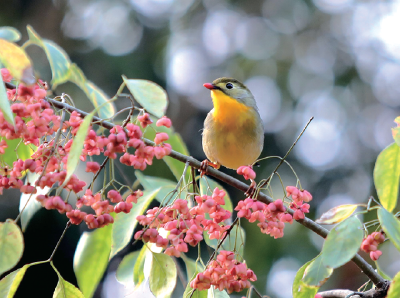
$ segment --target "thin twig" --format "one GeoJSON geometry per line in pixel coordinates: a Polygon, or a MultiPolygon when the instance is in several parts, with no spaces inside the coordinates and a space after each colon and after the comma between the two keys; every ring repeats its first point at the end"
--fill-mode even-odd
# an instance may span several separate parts
{"type": "Polygon", "coordinates": [[[261,188],[268,184],[268,183],[273,175],[276,173],[279,168],[283,163],[286,159],[287,157],[290,153],[309,125],[314,118],[315,117],[311,117],[299,135],[295,141],[289,149],[285,155],[280,161],[278,165],[277,165],[275,169],[272,173],[261,186],[258,187],[261,188]]]}
{"type": "Polygon", "coordinates": [[[65,228],[56,245],[50,257],[49,257],[48,261],[52,261],[53,258],[61,242],[64,237],[67,230],[71,225],[71,221],[68,221],[65,228]]]}

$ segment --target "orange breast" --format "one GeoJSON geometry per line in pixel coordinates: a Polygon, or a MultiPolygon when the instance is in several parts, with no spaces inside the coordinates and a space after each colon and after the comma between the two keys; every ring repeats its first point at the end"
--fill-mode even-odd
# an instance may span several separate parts
{"type": "Polygon", "coordinates": [[[250,107],[247,106],[230,97],[221,91],[216,89],[211,91],[211,96],[213,100],[214,110],[213,114],[214,120],[227,126],[238,124],[242,123],[242,122],[247,120],[249,115],[250,107]]]}

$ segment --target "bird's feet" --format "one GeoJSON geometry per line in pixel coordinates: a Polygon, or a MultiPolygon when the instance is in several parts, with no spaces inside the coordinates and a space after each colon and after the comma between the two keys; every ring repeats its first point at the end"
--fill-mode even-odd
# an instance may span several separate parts
{"type": "Polygon", "coordinates": [[[199,169],[200,173],[200,177],[202,177],[207,173],[207,169],[209,165],[210,166],[216,169],[219,169],[220,167],[221,166],[217,163],[213,163],[207,159],[206,159],[202,161],[199,169]]]}
{"type": "Polygon", "coordinates": [[[253,198],[255,195],[257,190],[257,186],[256,182],[252,179],[251,178],[251,183],[248,189],[245,193],[245,195],[249,198],[253,198]]]}

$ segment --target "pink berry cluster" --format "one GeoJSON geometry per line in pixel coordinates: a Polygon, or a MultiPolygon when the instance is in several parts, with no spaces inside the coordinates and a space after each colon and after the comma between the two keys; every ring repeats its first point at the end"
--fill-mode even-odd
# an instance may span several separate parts
{"type": "Polygon", "coordinates": [[[309,213],[310,204],[304,203],[305,202],[310,202],[312,199],[312,195],[306,190],[296,188],[298,187],[292,186],[288,186],[286,187],[287,197],[291,196],[293,201],[290,205],[290,209],[294,210],[293,218],[296,220],[303,219],[305,218],[305,213],[309,213]]]}
{"type": "Polygon", "coordinates": [[[188,252],[188,244],[195,247],[203,238],[203,231],[207,231],[210,239],[222,239],[226,231],[230,226],[224,225],[224,221],[231,217],[231,212],[222,208],[225,203],[224,196],[226,195],[225,191],[215,188],[211,196],[205,195],[195,197],[197,205],[189,209],[187,200],[178,199],[170,206],[158,207],[148,210],[146,215],[141,215],[136,218],[142,226],[146,226],[145,229],[137,232],[134,237],[136,239],[141,239],[145,242],[155,243],[159,247],[166,248],[165,253],[171,256],[179,257],[182,252],[188,252]],[[169,231],[167,238],[163,238],[158,232],[159,227],[169,231]],[[206,213],[212,219],[206,219],[206,213]]]}
{"type": "Polygon", "coordinates": [[[256,178],[256,174],[252,168],[253,167],[247,166],[240,166],[237,170],[237,172],[238,174],[243,176],[246,180],[254,180],[256,178]]]}
{"type": "Polygon", "coordinates": [[[230,251],[220,251],[216,259],[217,260],[212,260],[205,271],[197,274],[195,278],[191,281],[190,286],[195,289],[202,290],[208,289],[213,285],[221,291],[225,288],[228,293],[239,292],[251,286],[250,281],[256,281],[257,277],[252,270],[247,268],[246,264],[240,262],[235,259],[235,253],[230,251]]]}
{"type": "Polygon", "coordinates": [[[283,237],[285,223],[292,223],[294,218],[296,220],[304,218],[304,213],[309,213],[309,204],[303,203],[303,200],[309,202],[312,198],[310,193],[304,190],[300,190],[292,186],[288,186],[286,189],[289,197],[291,195],[293,200],[288,207],[294,211],[293,218],[290,213],[287,212],[287,208],[284,205],[283,201],[279,199],[268,204],[249,198],[239,202],[235,209],[238,213],[237,216],[246,218],[250,222],[260,222],[256,225],[260,228],[261,232],[267,234],[276,239],[283,237]]]}
{"type": "MultiPolygon", "coordinates": [[[[4,154],[7,147],[7,140],[20,139],[26,144],[32,144],[38,147],[28,160],[19,159],[13,163],[12,167],[6,166],[0,167],[0,195],[4,189],[15,188],[26,194],[37,194],[37,188],[53,188],[65,184],[63,188],[77,194],[85,189],[86,183],[74,175],[65,183],[67,175],[65,168],[74,139],[83,120],[80,114],[75,111],[71,113],[69,119],[61,123],[61,117],[55,114],[50,104],[46,99],[47,89],[46,83],[40,81],[35,86],[26,86],[22,83],[15,89],[7,89],[7,94],[15,120],[15,127],[4,119],[4,115],[0,110],[0,137],[5,138],[0,141],[0,154],[4,154]],[[23,177],[28,171],[40,175],[38,180],[31,184],[22,182],[23,177]],[[63,133],[58,141],[53,138],[60,129],[63,133]],[[73,135],[68,139],[63,137],[73,135]],[[47,143],[46,139],[52,140],[47,143]]],[[[125,129],[117,125],[112,128],[108,136],[97,135],[96,131],[90,128],[83,145],[83,149],[80,159],[85,162],[88,156],[103,155],[115,160],[121,154],[120,161],[125,164],[141,170],[152,164],[153,157],[160,159],[171,153],[171,145],[164,142],[168,140],[168,133],[157,133],[154,141],[156,146],[147,146],[142,139],[142,129],[137,125],[129,122],[125,129]],[[130,154],[128,150],[135,152],[130,154]]],[[[78,198],[75,210],[69,203],[58,196],[44,195],[37,196],[37,200],[47,209],[55,209],[67,216],[73,224],[80,224],[83,220],[91,228],[101,227],[113,222],[110,212],[130,212],[132,206],[142,194],[140,191],[134,192],[124,201],[118,191],[110,190],[107,194],[107,199],[102,197],[102,193],[92,194],[91,190],[87,189],[84,195],[78,198]],[[96,214],[88,214],[79,209],[84,206],[90,206],[96,214]]],[[[100,166],[97,162],[87,161],[86,166],[86,172],[98,173],[100,166]]],[[[143,128],[152,123],[150,116],[146,113],[138,117],[138,121],[143,128]]],[[[156,126],[162,126],[171,127],[171,119],[163,117],[157,121],[156,126]]],[[[1,69],[2,78],[4,82],[11,82],[12,78],[8,69],[1,69]]]]}
{"type": "Polygon", "coordinates": [[[370,254],[370,258],[374,261],[377,261],[382,254],[382,251],[378,250],[378,245],[384,242],[385,241],[385,237],[383,233],[381,232],[373,232],[364,239],[361,245],[361,249],[366,252],[370,254]]]}

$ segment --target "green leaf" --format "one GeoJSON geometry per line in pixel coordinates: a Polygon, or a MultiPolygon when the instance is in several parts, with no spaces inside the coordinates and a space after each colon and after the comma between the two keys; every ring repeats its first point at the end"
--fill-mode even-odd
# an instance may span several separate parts
{"type": "Polygon", "coordinates": [[[54,266],[52,262],[51,265],[57,274],[59,279],[59,280],[53,295],[53,298],[84,298],[84,295],[72,284],[67,281],[64,280],[58,271],[54,266]]]}
{"type": "Polygon", "coordinates": [[[24,248],[24,244],[23,237],[22,233],[18,225],[13,221],[9,219],[5,222],[0,224],[0,275],[14,267],[18,263],[22,256],[24,248]]]}
{"type": "Polygon", "coordinates": [[[159,188],[159,192],[157,193],[156,198],[159,202],[164,204],[168,202],[163,200],[166,198],[170,193],[172,191],[176,188],[176,182],[174,182],[170,180],[162,178],[150,176],[146,176],[140,171],[135,171],[135,175],[138,180],[145,190],[150,191],[159,188]]]}
{"type": "Polygon", "coordinates": [[[127,87],[133,96],[135,101],[139,102],[140,105],[149,112],[153,114],[158,117],[164,116],[168,103],[168,99],[167,94],[164,89],[157,84],[153,82],[147,80],[137,79],[129,79],[122,75],[122,77],[127,87]]]}
{"type": "Polygon", "coordinates": [[[212,179],[208,177],[203,176],[200,180],[200,194],[203,195],[212,195],[213,192],[215,188],[225,191],[226,194],[224,198],[225,200],[225,205],[221,205],[221,207],[228,211],[233,212],[233,206],[229,194],[219,183],[212,179]]]}
{"type": "Polygon", "coordinates": [[[2,27],[0,27],[0,38],[3,39],[7,40],[11,42],[16,42],[20,40],[21,36],[20,32],[16,29],[12,27],[6,26],[2,27]]]}
{"type": "Polygon", "coordinates": [[[90,298],[94,293],[107,267],[111,243],[112,226],[110,225],[97,229],[92,232],[83,232],[79,241],[75,252],[73,266],[77,281],[80,288],[85,297],[90,298]]]}
{"type": "Polygon", "coordinates": [[[355,256],[359,249],[363,239],[363,231],[361,222],[355,217],[351,217],[332,228],[325,240],[321,253],[321,258],[324,265],[333,268],[337,268],[343,265],[349,261],[355,256]]]}
{"type": "MultiPolygon", "coordinates": [[[[245,232],[244,229],[235,225],[232,229],[230,233],[225,240],[221,247],[222,250],[232,251],[236,251],[237,252],[241,255],[243,255],[244,251],[245,236],[245,232]]],[[[207,245],[215,249],[217,248],[219,241],[220,240],[214,239],[210,239],[208,234],[207,231],[204,231],[203,234],[204,239],[207,245]]]]}
{"type": "Polygon", "coordinates": [[[229,296],[225,290],[221,291],[220,291],[213,286],[211,286],[209,290],[208,288],[208,298],[229,298],[229,296]]]}
{"type": "Polygon", "coordinates": [[[112,101],[109,101],[109,99],[107,95],[99,88],[93,83],[89,81],[87,81],[85,85],[86,85],[86,90],[84,90],[86,94],[94,106],[95,108],[102,107],[98,109],[98,111],[99,117],[103,119],[111,118],[115,113],[115,107],[112,101]]]}
{"type": "Polygon", "coordinates": [[[138,223],[136,219],[137,216],[144,214],[144,213],[159,191],[159,188],[151,192],[145,191],[143,197],[139,198],[138,203],[133,205],[133,207],[130,212],[126,214],[122,212],[117,214],[113,225],[112,226],[112,239],[111,250],[109,258],[110,259],[113,257],[127,245],[128,245],[132,237],[134,230],[138,223]]]}
{"type": "Polygon", "coordinates": [[[33,69],[33,65],[29,57],[26,53],[24,49],[13,43],[3,39],[0,39],[0,60],[4,67],[9,70],[13,78],[24,83],[24,84],[29,86],[35,84],[36,80],[33,69]]]}
{"type": "Polygon", "coordinates": [[[195,290],[189,286],[191,285],[189,283],[184,291],[183,298],[190,298],[188,297],[195,298],[207,298],[208,296],[208,290],[201,290],[203,291],[196,290],[192,296],[191,297],[191,293],[195,290]]]}
{"type": "Polygon", "coordinates": [[[125,286],[133,283],[133,273],[134,267],[139,255],[140,251],[136,251],[130,253],[125,256],[124,257],[119,265],[117,270],[116,273],[116,277],[119,282],[125,285],[125,286]]]}
{"type": "Polygon", "coordinates": [[[378,214],[378,218],[385,233],[389,238],[397,249],[400,251],[400,223],[398,219],[392,214],[383,208],[379,208],[377,214],[378,214]]]}
{"type": "Polygon", "coordinates": [[[200,262],[196,262],[196,261],[192,259],[187,257],[185,254],[181,253],[181,257],[185,263],[187,275],[188,283],[197,275],[197,273],[204,271],[204,267],[200,262]]]}
{"type": "Polygon", "coordinates": [[[305,285],[309,287],[313,286],[314,287],[318,287],[322,286],[331,275],[333,273],[333,269],[325,266],[324,265],[322,261],[322,254],[321,254],[311,261],[305,269],[302,281],[305,285]]]}
{"type": "MultiPolygon", "coordinates": [[[[36,213],[36,212],[42,208],[41,204],[35,199],[39,195],[44,195],[48,193],[50,189],[49,187],[42,188],[38,187],[36,194],[26,194],[22,193],[20,199],[19,211],[22,212],[21,219],[21,224],[22,230],[24,233],[29,222],[33,217],[36,213]]],[[[39,178],[40,174],[34,174],[28,171],[27,177],[27,181],[24,183],[28,182],[32,185],[34,185],[35,181],[39,178]]]]}
{"type": "Polygon", "coordinates": [[[155,253],[151,252],[153,253],[147,255],[144,266],[145,276],[148,275],[150,288],[151,292],[158,298],[166,298],[170,297],[176,285],[177,269],[175,264],[171,257],[163,253],[155,253]]]}
{"type": "Polygon", "coordinates": [[[109,100],[107,95],[98,87],[93,83],[87,79],[82,70],[74,63],[72,63],[69,72],[68,76],[68,80],[77,85],[86,95],[90,101],[91,101],[95,108],[101,107],[98,111],[99,116],[104,119],[112,117],[115,113],[115,106],[113,102],[109,100]]]}
{"type": "Polygon", "coordinates": [[[332,208],[326,212],[322,214],[322,215],[316,222],[320,224],[335,224],[340,222],[351,216],[358,206],[357,204],[348,204],[346,205],[342,205],[332,208]]]}
{"type": "Polygon", "coordinates": [[[317,292],[319,287],[311,286],[307,286],[307,285],[303,283],[302,279],[304,275],[306,268],[316,259],[313,259],[302,266],[297,272],[293,282],[292,288],[292,292],[293,298],[313,298],[317,292]]]}
{"type": "Polygon", "coordinates": [[[400,147],[395,143],[393,143],[387,147],[379,154],[375,165],[374,172],[374,181],[378,196],[382,206],[390,212],[395,208],[397,203],[399,186],[400,170],[400,147]]]}
{"type": "Polygon", "coordinates": [[[140,250],[139,255],[137,258],[137,260],[134,267],[133,278],[135,286],[141,285],[145,278],[144,273],[144,265],[146,257],[147,254],[151,253],[149,249],[145,246],[147,245],[143,245],[142,249],[140,250]]]}
{"type": "Polygon", "coordinates": [[[0,280],[0,297],[8,298],[12,298],[16,292],[22,280],[27,269],[32,265],[34,265],[34,262],[33,264],[29,264],[25,265],[21,268],[14,271],[5,276],[4,278],[0,280]]]}
{"type": "Polygon", "coordinates": [[[40,47],[44,50],[46,55],[49,62],[52,73],[52,83],[53,89],[58,85],[67,81],[69,76],[69,71],[71,64],[70,59],[65,51],[60,47],[52,41],[41,38],[38,33],[34,31],[34,30],[31,26],[27,26],[27,30],[30,42],[40,47]]]}
{"type": "MultiPolygon", "coordinates": [[[[181,254],[181,258],[184,260],[186,267],[187,276],[188,282],[186,288],[184,292],[183,297],[186,298],[190,297],[190,296],[194,289],[190,287],[190,283],[196,276],[199,272],[203,272],[204,270],[204,266],[199,262],[196,263],[196,261],[187,257],[185,254],[181,254]]],[[[207,290],[200,291],[196,290],[193,295],[192,297],[201,298],[207,298],[208,294],[207,290]]]]}
{"type": "MultiPolygon", "coordinates": [[[[175,133],[169,133],[169,140],[167,141],[171,146],[173,150],[185,155],[188,156],[190,155],[185,143],[184,142],[181,137],[179,133],[173,132],[175,133]]],[[[184,163],[173,158],[169,156],[165,156],[163,159],[165,163],[166,163],[177,180],[178,181],[179,181],[184,171],[185,167],[185,163],[184,163]]],[[[190,166],[187,170],[185,178],[185,183],[191,179],[191,175],[190,166]]]]}
{"type": "Polygon", "coordinates": [[[33,153],[34,152],[32,148],[36,148],[36,146],[31,145],[33,144],[26,145],[19,139],[8,140],[8,139],[1,138],[0,140],[2,139],[6,141],[8,147],[5,149],[5,153],[1,155],[0,154],[0,159],[3,163],[4,162],[10,166],[12,166],[14,162],[18,159],[26,160],[26,159],[30,158],[33,153]]]}
{"type": "MultiPolygon", "coordinates": [[[[14,115],[11,109],[10,103],[7,96],[6,89],[1,76],[0,77],[0,109],[4,117],[4,118],[8,123],[13,125],[14,126],[15,126],[14,115]]],[[[1,67],[1,62],[0,64],[0,69],[1,67]]]]}
{"type": "Polygon", "coordinates": [[[96,109],[86,116],[80,125],[72,143],[69,154],[66,168],[67,174],[63,184],[62,184],[61,188],[65,186],[69,181],[74,172],[77,167],[80,160],[80,155],[82,154],[83,146],[91,125],[91,122],[96,111],[96,109]]]}
{"type": "Polygon", "coordinates": [[[400,116],[396,118],[394,122],[398,125],[396,126],[398,127],[392,128],[392,132],[393,138],[398,146],[400,146],[400,116]]]}
{"type": "Polygon", "coordinates": [[[393,279],[389,276],[380,268],[379,263],[380,262],[376,261],[375,260],[376,268],[377,273],[385,279],[390,281],[393,279]]]}
{"type": "Polygon", "coordinates": [[[396,298],[400,297],[400,272],[398,272],[395,276],[392,281],[389,289],[386,298],[396,298]]]}

